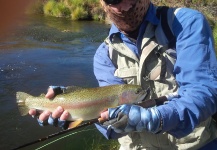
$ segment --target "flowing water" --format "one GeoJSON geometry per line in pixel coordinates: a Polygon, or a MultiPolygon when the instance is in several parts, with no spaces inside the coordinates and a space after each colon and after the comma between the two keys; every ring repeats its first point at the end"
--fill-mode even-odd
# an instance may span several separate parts
{"type": "MultiPolygon", "coordinates": [[[[38,16],[29,16],[22,22],[18,22],[16,30],[12,30],[4,39],[0,39],[0,124],[0,149],[10,149],[46,136],[53,133],[60,131],[60,129],[53,127],[40,127],[35,119],[30,116],[21,117],[18,111],[15,96],[16,91],[23,91],[35,95],[45,93],[49,85],[75,85],[85,87],[96,87],[98,85],[93,73],[93,57],[97,48],[107,35],[109,28],[109,26],[99,22],[89,21],[83,21],[75,22],[66,19],[38,16]]],[[[64,149],[93,149],[97,136],[101,137],[97,131],[93,130],[94,131],[85,131],[81,132],[59,141],[42,149],[50,149],[57,148],[64,149]]],[[[25,149],[34,149],[47,143],[46,141],[25,149]]],[[[94,129],[93,125],[90,129],[94,129]]]]}

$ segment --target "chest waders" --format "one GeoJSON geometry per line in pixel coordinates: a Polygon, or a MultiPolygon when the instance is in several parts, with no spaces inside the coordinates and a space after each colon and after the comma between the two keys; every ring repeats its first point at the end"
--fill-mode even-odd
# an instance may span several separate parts
{"type": "MultiPolygon", "coordinates": [[[[176,51],[172,49],[168,48],[168,45],[160,45],[156,39],[159,39],[158,35],[161,35],[157,32],[162,32],[161,28],[163,28],[160,24],[157,28],[149,23],[144,34],[141,46],[141,50],[142,50],[140,59],[124,44],[120,37],[120,33],[116,33],[111,36],[111,41],[107,38],[105,42],[109,47],[109,55],[115,67],[117,68],[114,73],[114,76],[121,78],[128,84],[134,84],[141,85],[145,89],[149,89],[150,93],[147,99],[155,98],[171,93],[176,92],[178,88],[173,72],[174,65],[176,61],[176,56],[175,58],[176,51]]],[[[122,137],[118,139],[121,145],[120,150],[129,150],[144,149],[157,150],[162,149],[169,150],[178,149],[182,150],[191,149],[197,149],[203,146],[217,137],[217,130],[215,124],[210,117],[205,121],[200,123],[188,136],[178,139],[167,133],[155,134],[150,133],[145,131],[143,132],[132,132],[127,135],[122,137]]],[[[178,11],[168,11],[173,16],[178,11]]]]}

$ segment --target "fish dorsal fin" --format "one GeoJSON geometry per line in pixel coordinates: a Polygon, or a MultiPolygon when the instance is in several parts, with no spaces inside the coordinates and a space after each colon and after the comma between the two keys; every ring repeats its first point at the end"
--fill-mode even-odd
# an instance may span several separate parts
{"type": "Polygon", "coordinates": [[[72,92],[83,89],[82,87],[76,86],[67,86],[65,90],[64,89],[64,93],[68,93],[72,92]]]}

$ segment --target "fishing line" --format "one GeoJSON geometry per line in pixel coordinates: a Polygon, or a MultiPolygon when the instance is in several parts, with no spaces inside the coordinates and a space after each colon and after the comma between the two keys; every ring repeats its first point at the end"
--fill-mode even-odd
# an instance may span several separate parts
{"type": "Polygon", "coordinates": [[[92,129],[89,129],[75,132],[69,134],[61,137],[46,144],[34,150],[39,150],[43,148],[56,142],[70,136],[81,132],[87,132],[92,130],[96,130],[96,128],[92,129]]]}
{"type": "Polygon", "coordinates": [[[88,122],[82,124],[76,127],[61,131],[47,136],[31,142],[25,144],[17,147],[11,150],[15,150],[19,149],[35,144],[46,140],[57,136],[60,135],[70,132],[71,132],[78,129],[89,126],[95,123],[98,123],[99,122],[98,118],[94,118],[96,119],[91,120],[88,122]]]}

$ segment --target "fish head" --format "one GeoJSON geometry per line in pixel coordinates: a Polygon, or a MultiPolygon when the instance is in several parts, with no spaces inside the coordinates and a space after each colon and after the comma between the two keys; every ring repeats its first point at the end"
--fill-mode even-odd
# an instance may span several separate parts
{"type": "Polygon", "coordinates": [[[125,90],[124,89],[119,100],[119,105],[124,104],[131,103],[135,103],[140,102],[144,100],[147,94],[147,90],[142,89],[142,87],[137,85],[132,85],[128,86],[125,90]]]}

